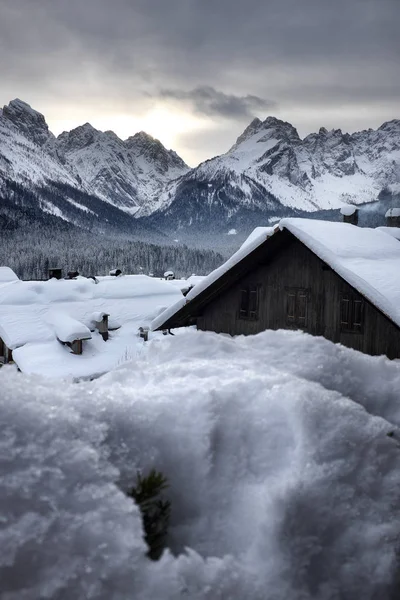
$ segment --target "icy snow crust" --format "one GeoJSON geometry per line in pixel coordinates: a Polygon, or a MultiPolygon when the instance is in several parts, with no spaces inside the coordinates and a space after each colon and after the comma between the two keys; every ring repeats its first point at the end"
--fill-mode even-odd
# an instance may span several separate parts
{"type": "Polygon", "coordinates": [[[12,366],[0,369],[0,418],[2,422],[0,496],[0,575],[2,600],[72,599],[115,600],[324,600],[396,598],[397,583],[393,570],[400,529],[400,478],[398,445],[400,362],[371,357],[298,332],[268,331],[255,336],[232,338],[211,333],[187,330],[176,336],[150,342],[140,360],[90,383],[51,385],[42,379],[18,374],[12,366]],[[139,511],[121,490],[133,485],[137,468],[145,473],[155,466],[168,477],[172,516],[168,550],[156,564],[147,559],[139,511]]]}

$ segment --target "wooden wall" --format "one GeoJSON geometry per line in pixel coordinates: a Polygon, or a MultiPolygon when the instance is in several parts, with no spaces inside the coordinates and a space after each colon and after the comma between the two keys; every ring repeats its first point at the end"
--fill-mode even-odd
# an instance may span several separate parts
{"type": "Polygon", "coordinates": [[[203,309],[197,320],[198,329],[227,333],[232,335],[257,333],[266,329],[301,329],[313,335],[321,335],[334,342],[339,342],[347,346],[372,355],[386,354],[390,358],[400,357],[400,329],[361,296],[306,247],[292,235],[289,241],[273,258],[267,258],[215,299],[203,309]],[[240,310],[242,289],[258,287],[258,313],[256,319],[240,318],[240,310]],[[346,331],[342,309],[343,303],[349,302],[356,304],[363,314],[362,324],[353,326],[351,331],[346,331]],[[287,315],[293,311],[287,304],[294,299],[300,302],[300,313],[293,319],[287,315]],[[304,305],[307,311],[304,318],[304,305]]]}

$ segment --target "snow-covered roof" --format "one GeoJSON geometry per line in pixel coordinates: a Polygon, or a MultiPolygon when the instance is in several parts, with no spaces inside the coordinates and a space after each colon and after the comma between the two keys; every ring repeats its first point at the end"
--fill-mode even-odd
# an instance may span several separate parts
{"type": "MultiPolygon", "coordinates": [[[[109,328],[113,329],[130,324],[137,326],[148,323],[165,308],[182,297],[180,290],[167,282],[141,275],[123,275],[118,277],[109,276],[97,278],[97,285],[93,280],[80,277],[72,280],[26,281],[17,280],[0,286],[0,336],[8,347],[14,351],[13,355],[20,369],[19,359],[24,356],[24,366],[27,367],[27,356],[34,357],[34,352],[27,349],[20,353],[14,350],[27,344],[35,346],[55,342],[57,338],[68,343],[76,339],[87,339],[91,337],[90,330],[94,328],[94,321],[99,321],[105,314],[109,315],[109,328]]],[[[59,352],[50,352],[45,354],[53,358],[48,365],[49,371],[54,369],[54,363],[58,360],[59,352]]],[[[107,352],[111,347],[107,341],[103,352],[107,352]]],[[[123,340],[124,348],[119,350],[124,351],[127,340],[123,340]]],[[[81,356],[74,356],[74,360],[80,360],[81,356]]],[[[96,373],[97,369],[94,360],[93,367],[96,373]]],[[[95,351],[98,346],[92,344],[95,351]]]]}
{"type": "Polygon", "coordinates": [[[246,247],[255,240],[258,239],[265,234],[265,236],[269,237],[270,236],[274,233],[274,227],[256,227],[250,234],[246,239],[241,246],[241,250],[242,249],[246,247]]]}
{"type": "MultiPolygon", "coordinates": [[[[346,223],[296,218],[282,219],[278,227],[272,230],[272,235],[276,235],[279,230],[287,229],[351,285],[368,299],[400,327],[400,246],[397,240],[378,229],[362,228],[346,223]]],[[[186,298],[181,299],[153,320],[151,326],[153,330],[160,328],[186,304],[195,298],[262,244],[271,236],[271,228],[258,228],[254,231],[261,230],[259,235],[250,236],[238,251],[221,266],[215,270],[187,294],[186,298]]]]}
{"type": "Polygon", "coordinates": [[[340,213],[344,216],[350,216],[354,214],[357,210],[357,207],[353,205],[348,204],[341,206],[340,213]]]}
{"type": "Polygon", "coordinates": [[[379,226],[381,227],[377,227],[377,229],[395,238],[395,239],[400,240],[400,228],[396,227],[379,226]]]}
{"type": "Polygon", "coordinates": [[[155,318],[151,324],[151,329],[155,330],[159,328],[186,304],[200,294],[218,279],[264,242],[278,229],[269,227],[258,227],[253,231],[257,232],[255,235],[251,234],[236,253],[235,253],[222,265],[213,271],[196,284],[188,293],[185,298],[179,299],[175,304],[171,305],[162,313],[155,318]]]}
{"type": "Polygon", "coordinates": [[[332,222],[307,219],[290,218],[280,221],[280,228],[288,230],[324,261],[347,282],[361,293],[400,327],[400,246],[397,240],[378,229],[364,228],[345,223],[332,222]]]}
{"type": "Polygon", "coordinates": [[[84,340],[91,339],[91,333],[89,328],[79,321],[64,312],[51,311],[47,315],[47,320],[52,327],[58,340],[65,343],[70,343],[76,340],[84,340]]]}
{"type": "Polygon", "coordinates": [[[13,281],[17,281],[19,279],[12,269],[6,266],[0,266],[0,284],[4,283],[8,283],[13,281]]]}
{"type": "Polygon", "coordinates": [[[385,214],[385,216],[386,218],[391,217],[400,217],[400,208],[389,208],[385,214]]]}

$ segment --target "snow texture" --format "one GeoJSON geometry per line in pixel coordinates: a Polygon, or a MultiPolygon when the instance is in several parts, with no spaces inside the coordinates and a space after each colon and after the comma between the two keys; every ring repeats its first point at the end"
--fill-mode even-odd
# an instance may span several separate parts
{"type": "Polygon", "coordinates": [[[12,269],[6,266],[0,266],[0,285],[4,283],[8,283],[13,281],[17,281],[19,279],[12,269]]]}
{"type": "Polygon", "coordinates": [[[340,210],[340,213],[344,216],[350,216],[354,214],[357,210],[357,207],[352,205],[343,205],[340,210]]]}
{"type": "Polygon", "coordinates": [[[89,328],[82,323],[67,314],[54,311],[48,313],[46,318],[48,322],[52,327],[58,340],[65,343],[70,343],[76,340],[84,340],[91,339],[91,334],[89,328]]]}
{"type": "Polygon", "coordinates": [[[265,234],[267,238],[271,236],[274,232],[274,227],[256,227],[243,243],[241,246],[241,249],[245,248],[256,239],[265,234]]]}
{"type": "Polygon", "coordinates": [[[232,338],[207,332],[186,331],[149,342],[140,359],[95,381],[77,384],[50,385],[41,378],[18,374],[13,366],[0,368],[0,419],[3,424],[0,469],[0,575],[2,600],[131,600],[384,600],[397,597],[396,554],[400,532],[399,410],[400,362],[371,357],[299,332],[268,331],[255,336],[232,338]],[[139,511],[123,491],[134,485],[137,468],[146,474],[153,467],[162,471],[171,485],[166,493],[172,504],[172,517],[167,550],[156,564],[147,559],[139,511]]]}
{"type": "Polygon", "coordinates": [[[386,218],[391,217],[400,217],[400,208],[389,208],[385,214],[385,216],[386,218]]]}
{"type": "Polygon", "coordinates": [[[398,240],[400,240],[400,228],[395,227],[379,226],[381,227],[377,227],[377,229],[393,237],[398,240]]]}
{"type": "Polygon", "coordinates": [[[138,352],[136,333],[139,326],[149,324],[153,318],[182,296],[180,290],[167,282],[141,275],[123,275],[118,277],[97,277],[97,285],[93,280],[82,277],[71,280],[27,281],[16,281],[0,286],[0,336],[8,347],[13,350],[13,358],[23,372],[62,377],[89,377],[103,373],[113,368],[118,364],[131,359],[138,352]],[[121,328],[118,332],[113,332],[105,343],[99,335],[83,344],[83,355],[71,355],[69,348],[61,346],[55,338],[71,342],[79,332],[78,339],[90,338],[90,332],[105,313],[109,315],[109,330],[121,328]]]}

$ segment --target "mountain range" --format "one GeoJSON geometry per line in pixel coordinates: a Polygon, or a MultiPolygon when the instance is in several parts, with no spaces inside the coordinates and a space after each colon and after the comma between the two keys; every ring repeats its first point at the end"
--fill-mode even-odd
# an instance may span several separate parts
{"type": "Polygon", "coordinates": [[[376,130],[370,129],[352,134],[344,133],[339,129],[328,131],[324,128],[301,139],[297,131],[291,124],[273,117],[264,120],[254,119],[228,152],[190,169],[174,151],[168,150],[156,139],[141,131],[123,141],[112,131],[100,132],[88,123],[56,137],[50,132],[44,116],[17,98],[0,110],[0,190],[5,199],[20,198],[23,190],[29,191],[37,209],[79,226],[100,228],[107,226],[141,232],[157,231],[172,237],[198,231],[226,232],[231,228],[239,228],[267,222],[280,217],[293,214],[319,215],[323,211],[335,211],[346,203],[376,207],[396,203],[400,195],[400,120],[385,123],[376,130]]]}

